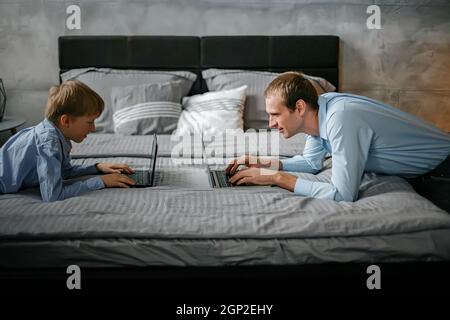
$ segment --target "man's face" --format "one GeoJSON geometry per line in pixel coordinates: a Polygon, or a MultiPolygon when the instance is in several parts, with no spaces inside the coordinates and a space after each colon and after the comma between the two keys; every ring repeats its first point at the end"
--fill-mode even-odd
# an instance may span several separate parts
{"type": "Polygon", "coordinates": [[[66,131],[66,138],[78,143],[82,142],[87,136],[91,132],[95,132],[95,120],[99,115],[91,115],[89,116],[69,117],[69,124],[66,131]]]}
{"type": "Polygon", "coordinates": [[[266,103],[266,111],[269,115],[269,124],[270,128],[278,129],[281,134],[283,134],[284,138],[288,138],[298,133],[299,128],[301,124],[302,119],[297,111],[293,111],[287,107],[282,98],[278,94],[274,94],[267,97],[265,101],[266,103]]]}

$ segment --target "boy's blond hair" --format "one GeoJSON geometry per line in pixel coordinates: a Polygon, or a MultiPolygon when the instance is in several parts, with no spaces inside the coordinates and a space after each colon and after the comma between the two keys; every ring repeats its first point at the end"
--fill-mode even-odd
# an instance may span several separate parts
{"type": "Polygon", "coordinates": [[[76,117],[83,116],[100,115],[104,108],[104,101],[96,92],[83,83],[77,80],[67,80],[59,85],[51,87],[48,94],[48,99],[45,114],[46,118],[54,123],[58,122],[61,116],[65,114],[76,117]]]}

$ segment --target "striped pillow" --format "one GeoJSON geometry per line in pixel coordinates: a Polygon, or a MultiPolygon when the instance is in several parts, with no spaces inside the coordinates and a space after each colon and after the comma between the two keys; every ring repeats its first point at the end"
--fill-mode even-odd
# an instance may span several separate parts
{"type": "Polygon", "coordinates": [[[113,116],[114,132],[127,135],[143,135],[155,133],[163,134],[170,133],[175,130],[182,110],[180,102],[182,94],[182,89],[180,81],[135,86],[117,87],[113,88],[111,95],[114,111],[113,116]]]}
{"type": "Polygon", "coordinates": [[[179,135],[192,134],[212,134],[221,133],[228,129],[234,129],[243,130],[243,115],[247,86],[243,86],[233,89],[206,93],[183,98],[183,111],[179,119],[176,133],[179,135]]]}
{"type": "Polygon", "coordinates": [[[105,107],[101,115],[95,120],[96,128],[96,132],[110,133],[114,132],[113,113],[113,102],[111,99],[112,89],[116,87],[135,86],[143,84],[151,84],[162,83],[172,81],[182,81],[182,90],[183,96],[188,94],[198,75],[188,71],[173,71],[151,70],[138,70],[122,69],[100,68],[89,67],[89,68],[72,69],[60,75],[63,81],[70,79],[77,79],[87,85],[99,94],[103,99],[105,103],[105,107]]]}
{"type": "Polygon", "coordinates": [[[115,132],[128,135],[140,134],[141,135],[152,134],[153,132],[160,133],[170,133],[176,129],[176,126],[181,113],[181,104],[167,101],[155,101],[151,102],[147,102],[124,108],[114,113],[113,118],[115,132]]]}

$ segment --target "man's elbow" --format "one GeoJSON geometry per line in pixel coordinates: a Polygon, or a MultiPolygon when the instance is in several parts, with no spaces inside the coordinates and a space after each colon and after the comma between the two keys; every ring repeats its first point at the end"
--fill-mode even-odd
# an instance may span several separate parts
{"type": "Polygon", "coordinates": [[[337,192],[334,200],[338,202],[344,201],[347,202],[354,202],[358,199],[358,195],[346,194],[342,194],[338,192],[337,192]]]}
{"type": "Polygon", "coordinates": [[[311,164],[310,162],[311,171],[309,171],[313,174],[316,174],[323,170],[323,164],[320,162],[312,162],[311,164]]]}

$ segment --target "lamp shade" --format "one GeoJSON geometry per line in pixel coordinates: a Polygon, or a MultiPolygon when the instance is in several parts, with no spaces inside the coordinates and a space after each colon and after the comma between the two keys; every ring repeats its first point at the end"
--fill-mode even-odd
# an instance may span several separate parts
{"type": "Polygon", "coordinates": [[[0,121],[4,120],[3,119],[4,114],[6,106],[6,94],[3,83],[2,79],[0,79],[0,121]]]}

